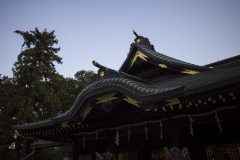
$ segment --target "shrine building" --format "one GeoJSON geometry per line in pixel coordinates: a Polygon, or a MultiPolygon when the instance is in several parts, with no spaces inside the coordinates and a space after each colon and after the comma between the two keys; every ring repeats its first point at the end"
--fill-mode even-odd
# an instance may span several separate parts
{"type": "Polygon", "coordinates": [[[12,130],[17,130],[18,137],[30,137],[62,145],[72,144],[73,148],[73,152],[72,156],[73,160],[98,159],[97,153],[111,153],[118,160],[163,160],[167,157],[164,147],[169,149],[176,148],[180,150],[185,149],[184,157],[189,157],[193,160],[217,159],[219,160],[236,159],[240,159],[240,55],[219,61],[203,66],[196,65],[173,58],[156,51],[154,47],[147,38],[140,36],[134,31],[136,37],[130,47],[128,55],[119,70],[114,70],[98,63],[94,60],[92,64],[99,68],[97,72],[84,90],[80,93],[72,107],[65,113],[56,117],[33,123],[12,126],[12,130]]]}

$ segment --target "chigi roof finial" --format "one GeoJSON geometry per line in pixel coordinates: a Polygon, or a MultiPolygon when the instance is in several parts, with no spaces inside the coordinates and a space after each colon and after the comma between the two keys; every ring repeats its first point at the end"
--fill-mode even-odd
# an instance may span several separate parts
{"type": "Polygon", "coordinates": [[[142,36],[139,36],[136,31],[132,28],[133,34],[137,37],[133,40],[137,43],[143,45],[148,48],[154,50],[155,50],[153,45],[150,43],[149,39],[142,36]]]}
{"type": "Polygon", "coordinates": [[[135,36],[138,38],[139,36],[133,28],[132,29],[132,30],[135,36]]]}

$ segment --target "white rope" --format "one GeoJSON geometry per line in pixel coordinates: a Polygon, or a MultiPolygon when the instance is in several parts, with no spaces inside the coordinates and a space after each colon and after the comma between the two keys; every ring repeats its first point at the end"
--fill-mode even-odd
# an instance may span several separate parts
{"type": "MultiPolygon", "coordinates": [[[[108,128],[100,129],[90,132],[86,132],[82,133],[84,132],[75,133],[74,135],[89,134],[96,134],[96,132],[99,132],[107,130],[117,130],[122,129],[127,127],[131,127],[145,125],[146,123],[150,124],[155,123],[159,123],[160,120],[161,122],[170,119],[168,118],[163,118],[163,119],[147,121],[143,122],[141,122],[133,124],[129,124],[117,127],[108,128]]],[[[216,113],[216,111],[231,109],[236,108],[235,106],[231,107],[225,107],[213,110],[205,113],[197,114],[187,114],[179,115],[171,117],[169,118],[174,119],[180,118],[187,117],[191,116],[190,117],[192,118],[193,117],[199,117],[209,115],[215,113],[216,113]]]]}

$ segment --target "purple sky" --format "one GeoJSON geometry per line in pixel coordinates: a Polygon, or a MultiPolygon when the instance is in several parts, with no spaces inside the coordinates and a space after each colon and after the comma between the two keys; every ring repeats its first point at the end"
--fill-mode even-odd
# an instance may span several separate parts
{"type": "Polygon", "coordinates": [[[43,0],[39,1],[25,0],[21,1],[17,0],[0,0],[0,7],[0,74],[12,77],[12,70],[13,64],[17,59],[18,54],[20,53],[23,40],[21,36],[13,33],[16,30],[26,31],[33,30],[37,26],[41,32],[46,28],[49,31],[55,30],[56,37],[59,41],[58,45],[62,50],[57,54],[63,58],[63,64],[56,66],[57,71],[65,77],[73,77],[76,72],[82,70],[92,70],[96,72],[98,68],[92,66],[92,59],[107,67],[118,70],[127,56],[131,44],[135,37],[132,33],[132,27],[136,30],[138,34],[148,38],[158,52],[191,63],[199,65],[203,65],[240,54],[240,0],[203,0],[199,1],[187,0],[133,0],[129,1],[125,0],[120,1],[106,0],[88,0],[90,1],[76,0],[67,1],[59,0],[43,0]]]}

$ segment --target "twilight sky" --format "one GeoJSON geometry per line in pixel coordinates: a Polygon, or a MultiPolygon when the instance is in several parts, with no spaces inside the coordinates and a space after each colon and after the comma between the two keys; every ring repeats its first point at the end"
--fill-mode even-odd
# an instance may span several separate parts
{"type": "Polygon", "coordinates": [[[63,64],[56,65],[57,71],[65,77],[73,77],[76,72],[82,70],[92,70],[96,72],[99,69],[92,65],[92,59],[107,67],[118,70],[121,66],[127,56],[131,44],[135,37],[132,33],[132,27],[136,30],[138,34],[148,38],[158,52],[187,62],[199,65],[203,65],[240,54],[240,0],[203,0],[199,1],[195,0],[120,0],[68,0],[40,0],[36,1],[30,0],[0,0],[0,74],[12,77],[12,68],[21,50],[23,39],[20,35],[12,33],[16,30],[27,31],[34,30],[35,26],[41,31],[45,30],[50,31],[55,30],[56,37],[59,41],[58,45],[61,49],[58,55],[63,58],[63,64]]]}

